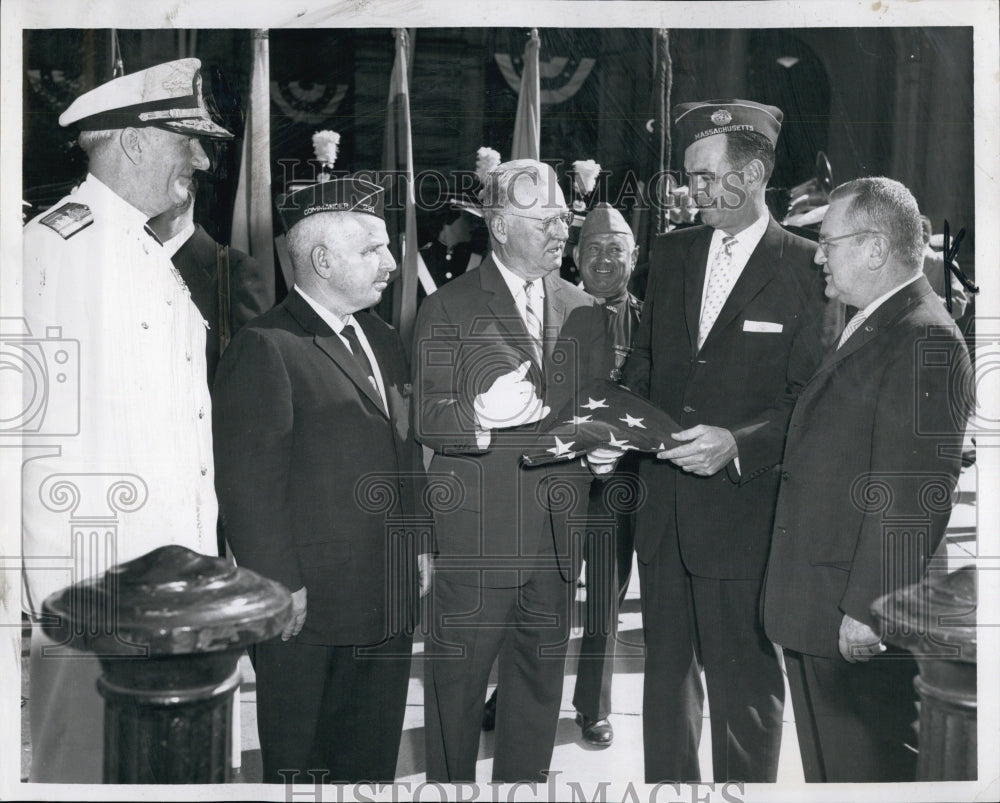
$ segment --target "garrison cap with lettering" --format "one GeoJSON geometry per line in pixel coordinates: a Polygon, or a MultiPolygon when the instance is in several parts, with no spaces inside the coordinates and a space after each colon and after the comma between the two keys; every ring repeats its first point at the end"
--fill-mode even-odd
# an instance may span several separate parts
{"type": "Polygon", "coordinates": [[[769,140],[773,149],[778,138],[783,118],[783,112],[777,107],[740,99],[722,99],[679,104],[674,109],[674,121],[683,148],[697,141],[710,136],[744,131],[762,134],[769,140]]]}
{"type": "Polygon", "coordinates": [[[222,139],[232,138],[233,134],[213,121],[204,103],[199,58],[186,58],[162,64],[114,79],[78,97],[59,117],[60,126],[78,125],[83,131],[146,127],[155,127],[185,135],[222,139]]]}
{"type": "Polygon", "coordinates": [[[587,214],[581,228],[579,238],[581,243],[586,236],[602,234],[624,234],[632,236],[632,231],[619,211],[609,204],[603,202],[595,205],[587,214]]]}
{"type": "Polygon", "coordinates": [[[366,213],[384,219],[383,203],[384,191],[382,187],[365,179],[357,177],[347,177],[328,180],[307,186],[279,196],[277,203],[280,216],[286,232],[290,231],[295,224],[316,213],[345,211],[366,213]]]}

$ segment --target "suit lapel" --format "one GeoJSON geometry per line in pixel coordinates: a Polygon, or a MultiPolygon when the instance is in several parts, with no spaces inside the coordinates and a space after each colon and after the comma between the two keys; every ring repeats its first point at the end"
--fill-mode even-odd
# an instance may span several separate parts
{"type": "MultiPolygon", "coordinates": [[[[489,322],[496,325],[502,338],[526,358],[534,362],[540,372],[543,366],[538,366],[533,354],[527,347],[530,336],[509,289],[491,256],[480,267],[480,279],[483,290],[490,294],[487,305],[494,319],[489,322]]],[[[547,321],[543,321],[543,332],[546,326],[547,321]]],[[[472,334],[485,334],[479,331],[472,334]]],[[[548,294],[548,285],[545,290],[548,294]]]]}
{"type": "Polygon", "coordinates": [[[360,365],[337,334],[332,329],[300,295],[293,290],[284,303],[288,311],[306,331],[312,334],[316,346],[340,368],[357,387],[376,407],[384,415],[388,417],[379,394],[362,370],[360,365]]]}
{"type": "Polygon", "coordinates": [[[368,340],[376,359],[386,395],[386,400],[389,406],[388,413],[390,418],[394,423],[402,416],[408,419],[408,410],[400,410],[392,389],[397,388],[401,398],[402,394],[402,384],[406,380],[400,378],[401,371],[397,370],[392,348],[386,341],[386,328],[377,324],[374,314],[366,313],[355,313],[355,319],[364,332],[368,340]]]}
{"type": "MultiPolygon", "coordinates": [[[[713,232],[712,228],[705,226],[699,237],[694,238],[682,262],[684,266],[684,306],[691,353],[696,351],[697,345],[700,315],[709,248],[713,232]]],[[[666,269],[671,269],[667,264],[666,269]]]]}
{"type": "Polygon", "coordinates": [[[841,348],[836,348],[836,344],[828,351],[815,374],[820,374],[861,349],[883,331],[889,328],[912,306],[917,303],[928,293],[932,292],[930,286],[925,279],[922,277],[888,299],[852,334],[841,348]]]}
{"type": "Polygon", "coordinates": [[[543,326],[543,342],[544,360],[546,364],[550,363],[556,342],[562,329],[565,318],[565,301],[562,294],[562,286],[554,272],[544,277],[543,282],[545,289],[544,319],[543,326]]]}
{"type": "Polygon", "coordinates": [[[706,339],[705,346],[714,339],[740,314],[743,309],[773,277],[781,261],[783,252],[782,231],[775,221],[771,218],[762,238],[757,245],[731,291],[706,339]]]}

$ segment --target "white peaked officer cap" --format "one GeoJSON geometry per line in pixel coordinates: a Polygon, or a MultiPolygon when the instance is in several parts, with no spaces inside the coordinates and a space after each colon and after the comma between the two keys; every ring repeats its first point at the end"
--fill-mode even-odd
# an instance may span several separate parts
{"type": "Polygon", "coordinates": [[[111,80],[78,97],[58,119],[61,126],[78,125],[81,130],[102,130],[135,127],[155,127],[187,135],[214,138],[232,138],[234,134],[212,121],[202,96],[201,61],[195,58],[187,58],[161,64],[111,80]]]}

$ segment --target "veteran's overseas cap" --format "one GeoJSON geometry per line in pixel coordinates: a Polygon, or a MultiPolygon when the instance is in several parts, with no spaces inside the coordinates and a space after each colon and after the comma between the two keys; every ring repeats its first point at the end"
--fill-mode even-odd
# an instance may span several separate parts
{"type": "Polygon", "coordinates": [[[756,132],[766,137],[774,148],[778,137],[784,115],[779,108],[741,99],[721,99],[679,104],[674,108],[674,122],[683,146],[686,147],[694,142],[713,135],[741,132],[756,132]]]}
{"type": "Polygon", "coordinates": [[[83,130],[101,130],[134,127],[155,127],[187,135],[214,138],[233,138],[232,133],[213,122],[203,100],[199,58],[187,58],[169,62],[111,80],[78,97],[58,119],[61,126],[77,125],[83,130]]]}
{"type": "Polygon", "coordinates": [[[609,204],[603,202],[595,205],[587,214],[582,225],[579,238],[581,242],[588,236],[604,234],[624,234],[632,236],[632,231],[619,211],[609,204]]]}
{"type": "Polygon", "coordinates": [[[384,189],[378,185],[360,177],[347,177],[323,181],[277,197],[277,206],[285,231],[289,232],[295,224],[312,215],[324,212],[358,212],[372,215],[384,220],[384,189]]]}

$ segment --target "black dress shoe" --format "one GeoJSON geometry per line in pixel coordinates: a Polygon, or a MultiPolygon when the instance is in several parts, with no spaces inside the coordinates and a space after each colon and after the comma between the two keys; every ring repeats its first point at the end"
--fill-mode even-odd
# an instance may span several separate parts
{"type": "Polygon", "coordinates": [[[495,688],[492,694],[485,704],[482,720],[482,731],[492,731],[495,729],[496,721],[497,693],[495,688]]]}
{"type": "Polygon", "coordinates": [[[606,747],[612,744],[614,736],[613,728],[608,719],[593,720],[583,714],[578,712],[576,715],[576,723],[581,727],[584,740],[590,744],[602,747],[606,747]]]}

